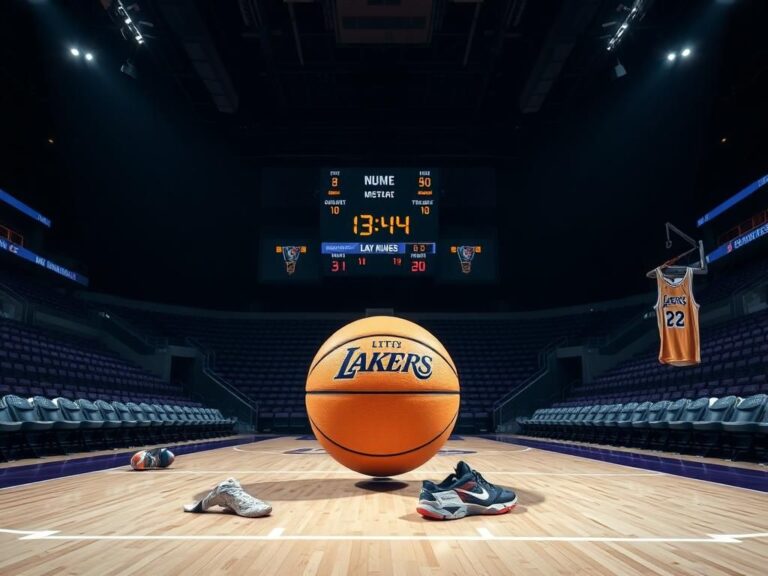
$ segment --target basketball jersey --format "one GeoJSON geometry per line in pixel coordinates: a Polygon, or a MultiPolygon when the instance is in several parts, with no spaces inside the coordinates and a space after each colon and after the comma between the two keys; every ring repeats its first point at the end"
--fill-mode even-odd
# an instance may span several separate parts
{"type": "Polygon", "coordinates": [[[699,305],[695,302],[692,291],[692,269],[687,267],[685,275],[681,278],[674,279],[663,276],[661,268],[657,268],[656,273],[658,292],[657,302],[655,307],[660,338],[660,346],[659,359],[661,363],[676,366],[686,366],[700,363],[699,316],[699,305]]]}

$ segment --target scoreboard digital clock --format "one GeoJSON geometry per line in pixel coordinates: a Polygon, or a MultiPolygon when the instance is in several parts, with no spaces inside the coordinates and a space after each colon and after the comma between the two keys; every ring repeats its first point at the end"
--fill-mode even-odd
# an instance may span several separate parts
{"type": "Polygon", "coordinates": [[[358,275],[432,275],[436,264],[438,225],[438,198],[439,173],[433,168],[341,168],[323,170],[321,192],[321,257],[324,274],[333,276],[358,275]]]}

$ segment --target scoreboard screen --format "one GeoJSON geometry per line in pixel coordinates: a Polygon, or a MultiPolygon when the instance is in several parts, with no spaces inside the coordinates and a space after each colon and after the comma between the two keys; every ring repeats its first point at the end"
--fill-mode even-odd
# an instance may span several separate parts
{"type": "Polygon", "coordinates": [[[360,276],[371,275],[430,276],[435,273],[437,254],[439,173],[433,168],[341,168],[323,170],[321,189],[321,257],[323,273],[329,276],[360,276]]]}

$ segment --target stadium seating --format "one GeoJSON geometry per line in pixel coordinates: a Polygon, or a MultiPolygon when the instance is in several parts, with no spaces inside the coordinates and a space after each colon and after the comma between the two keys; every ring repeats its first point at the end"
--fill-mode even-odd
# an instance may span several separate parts
{"type": "Polygon", "coordinates": [[[29,302],[36,307],[54,312],[59,315],[75,318],[85,318],[89,310],[87,303],[77,298],[74,293],[73,283],[63,280],[53,283],[54,279],[50,278],[43,279],[38,275],[0,261],[0,287],[29,302]]]}
{"type": "Polygon", "coordinates": [[[604,403],[670,399],[688,395],[722,397],[731,395],[745,397],[768,391],[768,311],[762,311],[712,326],[702,326],[701,346],[702,361],[701,365],[679,368],[662,365],[657,360],[658,351],[655,344],[646,352],[623,362],[591,383],[581,384],[575,387],[565,404],[575,405],[600,400],[604,403]]]}
{"type": "Polygon", "coordinates": [[[180,388],[163,381],[136,365],[115,355],[94,341],[67,334],[62,334],[9,320],[0,319],[0,394],[15,394],[22,397],[43,396],[48,398],[65,397],[85,397],[93,399],[112,399],[116,397],[128,400],[138,397],[142,399],[165,401],[186,405],[190,403],[180,388]]]}
{"type": "MultiPolygon", "coordinates": [[[[259,421],[262,430],[281,432],[304,432],[309,430],[304,405],[304,387],[307,367],[318,348],[328,336],[352,318],[325,319],[311,318],[243,318],[231,319],[155,312],[111,305],[109,311],[155,339],[179,343],[193,341],[212,353],[213,368],[218,376],[259,404],[259,421]]],[[[525,381],[539,369],[539,351],[549,343],[556,341],[581,342],[590,337],[605,335],[640,313],[641,307],[633,305],[606,312],[582,313],[527,320],[494,316],[481,317],[413,318],[437,336],[446,347],[459,368],[462,386],[461,409],[457,432],[490,432],[493,402],[525,381]]]]}
{"type": "Polygon", "coordinates": [[[759,394],[743,399],[733,396],[718,398],[678,399],[674,401],[660,400],[652,404],[648,402],[604,405],[599,404],[570,407],[538,409],[531,417],[517,419],[521,434],[526,435],[575,441],[600,443],[694,453],[700,455],[714,454],[731,457],[747,457],[753,455],[755,448],[765,453],[768,434],[768,394],[759,394]]]}
{"type": "Polygon", "coordinates": [[[13,457],[34,456],[100,448],[138,446],[153,442],[211,438],[232,434],[236,420],[223,417],[219,411],[210,408],[169,405],[163,407],[127,402],[98,400],[94,403],[83,399],[74,401],[63,397],[52,399],[41,396],[27,399],[12,394],[0,398],[0,458],[7,460],[13,457]],[[179,420],[177,414],[191,415],[191,419],[179,420]],[[164,419],[159,416],[158,409],[163,415],[164,419]],[[128,432],[119,435],[114,432],[128,432]]]}

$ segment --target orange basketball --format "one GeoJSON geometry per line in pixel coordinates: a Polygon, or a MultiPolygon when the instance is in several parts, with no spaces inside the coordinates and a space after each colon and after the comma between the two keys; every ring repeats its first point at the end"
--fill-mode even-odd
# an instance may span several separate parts
{"type": "Polygon", "coordinates": [[[310,422],[316,438],[334,459],[350,469],[372,476],[392,476],[412,470],[429,460],[447,440],[456,423],[460,401],[457,371],[447,351],[433,335],[418,325],[400,318],[379,316],[354,321],[336,332],[322,345],[311,363],[306,383],[306,404],[310,422]]]}

